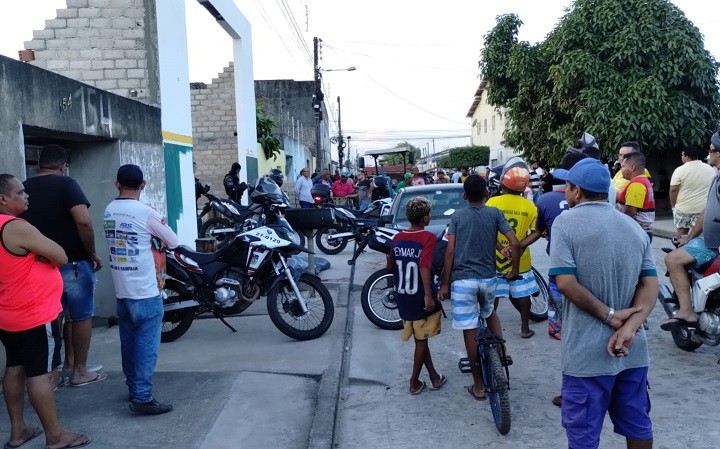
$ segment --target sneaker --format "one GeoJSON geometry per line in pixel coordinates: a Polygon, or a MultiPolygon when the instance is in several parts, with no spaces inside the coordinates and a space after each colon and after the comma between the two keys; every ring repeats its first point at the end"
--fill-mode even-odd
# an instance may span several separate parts
{"type": "Polygon", "coordinates": [[[129,406],[130,410],[138,414],[147,415],[157,415],[167,413],[173,410],[172,405],[159,403],[157,400],[153,399],[151,401],[144,403],[131,402],[129,406]]]}

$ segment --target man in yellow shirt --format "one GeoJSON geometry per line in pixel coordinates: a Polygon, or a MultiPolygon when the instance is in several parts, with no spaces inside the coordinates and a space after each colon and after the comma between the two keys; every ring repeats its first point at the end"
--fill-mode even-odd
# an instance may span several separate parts
{"type": "Polygon", "coordinates": [[[677,239],[688,233],[697,221],[707,202],[709,188],[717,174],[715,169],[701,160],[702,153],[698,147],[687,146],[683,150],[681,156],[683,164],[674,170],[670,181],[669,198],[673,213],[674,224],[677,229],[676,234],[677,239]]]}
{"type": "MultiPolygon", "coordinates": [[[[515,280],[509,281],[503,277],[498,279],[495,295],[496,300],[500,298],[509,298],[514,307],[521,313],[521,338],[531,338],[535,332],[529,328],[529,322],[531,306],[530,296],[539,291],[532,269],[531,257],[529,249],[522,245],[522,241],[529,239],[528,235],[535,233],[535,226],[537,215],[537,209],[533,202],[526,199],[522,195],[530,181],[530,173],[525,163],[510,164],[511,160],[504,170],[501,179],[503,193],[488,200],[485,204],[490,207],[495,207],[501,210],[524,249],[521,254],[519,269],[519,277],[515,280]]],[[[512,261],[508,253],[496,252],[496,268],[499,273],[506,273],[511,270],[512,261]]],[[[504,248],[508,247],[509,242],[505,236],[499,233],[498,242],[504,248]]]]}
{"type": "MultiPolygon", "coordinates": [[[[615,196],[609,195],[610,202],[614,205],[616,196],[625,190],[630,182],[630,180],[628,180],[623,177],[622,170],[619,170],[612,179],[611,184],[615,190],[615,196]]],[[[619,150],[618,159],[622,167],[622,162],[627,155],[633,153],[643,153],[639,143],[632,141],[628,141],[623,143],[622,143],[619,150]]],[[[645,169],[644,174],[649,180],[651,176],[647,169],[645,169]]]]}

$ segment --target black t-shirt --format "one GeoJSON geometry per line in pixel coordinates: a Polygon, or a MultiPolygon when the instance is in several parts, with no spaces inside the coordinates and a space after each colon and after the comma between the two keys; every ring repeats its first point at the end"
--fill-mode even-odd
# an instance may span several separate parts
{"type": "Polygon", "coordinates": [[[24,182],[26,192],[29,196],[29,209],[20,216],[37,228],[44,235],[59,244],[65,250],[69,261],[89,260],[89,256],[83,245],[76,225],[70,211],[72,207],[82,204],[90,206],[89,202],[77,182],[72,178],[61,175],[44,175],[31,178],[24,182]]]}

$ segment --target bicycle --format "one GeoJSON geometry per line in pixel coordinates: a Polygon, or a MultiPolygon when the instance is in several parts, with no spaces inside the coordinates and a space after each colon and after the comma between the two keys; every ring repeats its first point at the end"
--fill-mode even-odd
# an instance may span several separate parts
{"type": "Polygon", "coordinates": [[[548,318],[548,305],[552,298],[550,298],[548,284],[544,277],[536,268],[532,267],[532,271],[539,289],[537,293],[533,294],[530,299],[531,303],[530,319],[535,322],[542,322],[548,318]]]}
{"type": "MultiPolygon", "coordinates": [[[[505,341],[502,337],[492,334],[487,327],[485,318],[480,315],[478,321],[478,331],[475,339],[477,343],[477,354],[478,364],[481,370],[482,378],[485,388],[485,393],[488,398],[496,427],[501,434],[505,435],[510,431],[511,421],[509,390],[509,372],[507,364],[503,364],[501,360],[506,360],[505,341]]],[[[458,368],[463,373],[472,373],[472,363],[466,356],[458,361],[458,368]]],[[[485,301],[487,296],[483,290],[477,293],[478,301],[485,301]]],[[[480,308],[482,311],[482,303],[480,308]]]]}

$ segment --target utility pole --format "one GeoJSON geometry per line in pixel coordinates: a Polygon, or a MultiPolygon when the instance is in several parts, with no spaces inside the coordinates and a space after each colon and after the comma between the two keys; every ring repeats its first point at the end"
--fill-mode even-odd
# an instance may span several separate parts
{"type": "Polygon", "coordinates": [[[341,115],[340,100],[340,96],[337,97],[338,107],[338,135],[339,133],[338,142],[338,157],[339,167],[342,172],[343,170],[344,150],[346,146],[342,133],[341,124],[341,115]]]}
{"type": "Polygon", "coordinates": [[[325,168],[324,151],[322,147],[321,124],[323,119],[322,112],[322,106],[324,98],[324,95],[321,88],[321,75],[319,63],[319,48],[321,40],[317,37],[313,37],[314,49],[314,75],[315,91],[312,104],[315,112],[315,120],[316,128],[315,132],[316,136],[316,167],[321,171],[325,168]]]}

